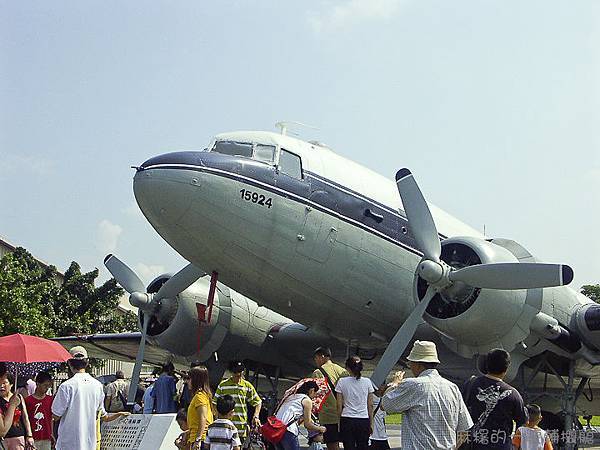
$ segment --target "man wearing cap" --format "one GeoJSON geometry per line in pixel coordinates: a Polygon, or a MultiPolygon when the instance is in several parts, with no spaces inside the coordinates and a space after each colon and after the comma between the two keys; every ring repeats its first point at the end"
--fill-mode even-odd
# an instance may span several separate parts
{"type": "Polygon", "coordinates": [[[408,357],[409,366],[416,378],[403,379],[403,372],[398,373],[393,382],[388,385],[388,390],[382,399],[382,408],[389,413],[404,413],[401,429],[402,449],[407,450],[437,449],[442,450],[455,449],[459,432],[461,435],[472,427],[473,423],[458,387],[453,383],[441,377],[436,369],[439,364],[436,347],[433,342],[416,340],[408,357]]]}
{"type": "Polygon", "coordinates": [[[214,395],[213,402],[215,405],[218,398],[225,395],[231,395],[235,401],[234,413],[231,420],[237,429],[240,438],[244,439],[247,434],[248,420],[247,403],[254,407],[254,413],[252,419],[252,427],[260,427],[259,414],[262,406],[262,402],[253,385],[242,377],[246,366],[240,361],[234,361],[229,364],[229,369],[232,375],[220,383],[214,395]]]}
{"type": "Polygon", "coordinates": [[[329,386],[331,390],[331,394],[326,399],[319,414],[319,423],[326,428],[323,439],[327,446],[327,450],[338,450],[340,441],[339,426],[340,417],[338,413],[337,404],[335,393],[335,386],[340,378],[350,376],[345,369],[331,361],[332,354],[330,349],[326,347],[318,347],[313,353],[313,357],[317,368],[312,375],[313,378],[326,378],[329,386]]]}
{"type": "Polygon", "coordinates": [[[56,444],[56,450],[95,450],[97,442],[96,427],[96,419],[99,412],[104,410],[103,406],[104,394],[102,384],[86,372],[88,364],[88,355],[86,349],[80,346],[74,346],[70,351],[72,358],[67,361],[73,376],[58,387],[52,406],[52,413],[55,420],[60,420],[58,430],[58,438],[56,444]]]}

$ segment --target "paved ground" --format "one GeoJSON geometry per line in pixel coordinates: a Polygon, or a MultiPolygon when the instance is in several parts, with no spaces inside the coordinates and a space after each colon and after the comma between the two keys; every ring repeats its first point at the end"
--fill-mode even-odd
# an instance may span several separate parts
{"type": "MultiPolygon", "coordinates": [[[[401,450],[400,425],[387,425],[388,436],[390,436],[389,441],[390,446],[394,450],[401,450]]],[[[300,442],[302,448],[308,448],[306,438],[301,435],[300,442]]],[[[587,450],[600,450],[600,443],[596,443],[593,447],[587,447],[587,450]]]]}

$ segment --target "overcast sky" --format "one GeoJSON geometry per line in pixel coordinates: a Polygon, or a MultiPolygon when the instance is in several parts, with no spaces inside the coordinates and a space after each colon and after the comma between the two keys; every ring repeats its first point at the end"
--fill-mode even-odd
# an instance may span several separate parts
{"type": "Polygon", "coordinates": [[[600,282],[600,105],[600,2],[399,0],[303,1],[53,1],[0,0],[0,235],[64,271],[72,259],[80,262],[85,270],[102,267],[103,256],[112,251],[135,268],[145,281],[164,271],[176,271],[185,263],[153,230],[136,207],[132,191],[132,168],[152,156],[179,149],[202,149],[214,133],[242,129],[273,130],[277,120],[297,120],[320,128],[300,131],[303,138],[324,141],[341,154],[391,178],[400,166],[412,169],[428,200],[490,236],[515,239],[544,261],[569,263],[575,271],[574,287],[600,282]]]}

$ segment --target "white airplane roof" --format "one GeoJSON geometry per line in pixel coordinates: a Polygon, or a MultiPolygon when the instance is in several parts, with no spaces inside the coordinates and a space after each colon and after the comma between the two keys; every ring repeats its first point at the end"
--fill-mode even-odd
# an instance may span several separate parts
{"type": "MultiPolygon", "coordinates": [[[[277,146],[299,155],[302,159],[303,168],[334,182],[364,196],[375,200],[395,210],[404,209],[394,181],[336,153],[328,147],[318,144],[314,144],[289,136],[267,131],[235,131],[217,134],[212,140],[228,140],[277,146]]],[[[440,232],[447,236],[473,236],[483,238],[483,234],[465,224],[444,211],[428,202],[432,214],[440,232]]]]}

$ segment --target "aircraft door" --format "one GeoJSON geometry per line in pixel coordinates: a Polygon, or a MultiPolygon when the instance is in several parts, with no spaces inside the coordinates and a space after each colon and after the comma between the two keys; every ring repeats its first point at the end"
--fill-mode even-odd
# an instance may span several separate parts
{"type": "Polygon", "coordinates": [[[315,204],[335,212],[335,204],[330,194],[324,191],[319,190],[312,193],[309,198],[312,202],[304,207],[304,222],[301,230],[297,237],[298,241],[296,247],[297,252],[309,258],[320,262],[324,262],[328,260],[331,254],[337,238],[337,218],[333,215],[324,211],[320,208],[315,207],[315,204]]]}

